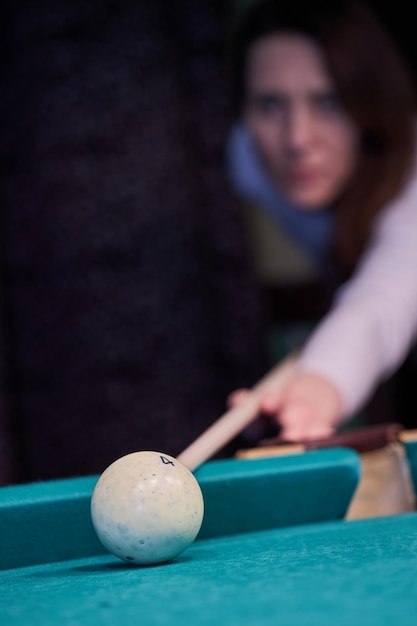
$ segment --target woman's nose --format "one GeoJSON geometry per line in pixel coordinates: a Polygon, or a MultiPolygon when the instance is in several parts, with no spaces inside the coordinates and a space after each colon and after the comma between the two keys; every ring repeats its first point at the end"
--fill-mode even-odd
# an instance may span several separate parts
{"type": "Polygon", "coordinates": [[[313,133],[313,123],[308,111],[303,108],[297,108],[295,107],[288,112],[285,122],[285,137],[287,150],[291,153],[298,153],[306,149],[309,145],[311,141],[313,133]]]}

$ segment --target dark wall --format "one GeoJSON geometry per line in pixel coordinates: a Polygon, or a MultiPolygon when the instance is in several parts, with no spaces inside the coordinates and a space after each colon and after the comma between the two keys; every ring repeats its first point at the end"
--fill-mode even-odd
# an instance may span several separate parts
{"type": "Polygon", "coordinates": [[[248,269],[239,209],[224,180],[223,149],[229,118],[224,60],[223,2],[210,0],[74,1],[9,2],[3,3],[3,58],[0,107],[2,140],[0,150],[2,326],[3,330],[4,404],[2,412],[3,482],[96,473],[120,455],[139,449],[157,449],[176,455],[224,411],[226,394],[237,386],[253,384],[261,372],[262,348],[257,296],[248,269]]]}
{"type": "Polygon", "coordinates": [[[368,0],[367,3],[374,11],[381,21],[387,32],[391,35],[404,59],[412,76],[417,84],[417,44],[415,34],[415,21],[414,17],[415,11],[412,4],[403,0],[388,3],[376,0],[368,0]]]}

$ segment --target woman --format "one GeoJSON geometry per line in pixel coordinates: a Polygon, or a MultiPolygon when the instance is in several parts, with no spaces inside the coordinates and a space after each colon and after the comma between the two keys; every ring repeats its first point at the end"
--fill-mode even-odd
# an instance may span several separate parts
{"type": "MultiPolygon", "coordinates": [[[[282,437],[289,440],[313,439],[330,436],[339,425],[362,407],[378,383],[397,369],[407,354],[417,334],[417,180],[415,168],[415,103],[412,83],[390,39],[366,8],[354,3],[314,9],[304,14],[280,1],[260,0],[252,5],[240,27],[235,42],[234,83],[237,121],[227,146],[232,183],[243,196],[258,201],[306,248],[326,278],[337,275],[340,282],[331,308],[303,348],[295,372],[284,388],[264,395],[260,409],[277,417],[282,437]]],[[[234,405],[243,399],[245,392],[235,392],[230,401],[234,405]]]]}

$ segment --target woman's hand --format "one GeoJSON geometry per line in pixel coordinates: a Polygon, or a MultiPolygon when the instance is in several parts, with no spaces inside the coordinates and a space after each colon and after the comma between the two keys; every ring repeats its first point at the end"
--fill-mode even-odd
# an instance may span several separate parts
{"type": "MultiPolygon", "coordinates": [[[[293,442],[326,438],[333,434],[342,418],[343,403],[340,393],[332,383],[320,375],[304,372],[295,372],[282,389],[266,391],[260,401],[260,412],[273,416],[281,428],[280,437],[284,440],[293,442]]],[[[240,389],[229,396],[229,405],[233,407],[244,401],[249,391],[240,389]]]]}

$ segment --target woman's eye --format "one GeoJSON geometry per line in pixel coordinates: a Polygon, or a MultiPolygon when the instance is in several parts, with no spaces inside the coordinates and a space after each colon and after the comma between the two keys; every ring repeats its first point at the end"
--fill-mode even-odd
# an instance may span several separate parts
{"type": "Polygon", "coordinates": [[[318,110],[325,112],[336,112],[340,111],[341,107],[340,101],[335,94],[323,94],[315,98],[315,104],[318,110]]]}
{"type": "Polygon", "coordinates": [[[255,108],[261,113],[268,114],[277,113],[283,111],[285,106],[283,99],[271,96],[265,96],[256,98],[255,103],[255,108]]]}

